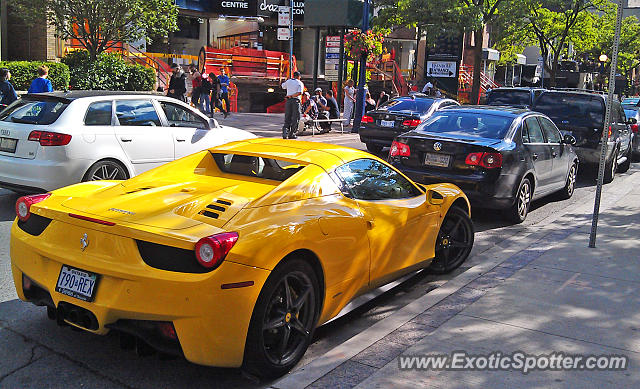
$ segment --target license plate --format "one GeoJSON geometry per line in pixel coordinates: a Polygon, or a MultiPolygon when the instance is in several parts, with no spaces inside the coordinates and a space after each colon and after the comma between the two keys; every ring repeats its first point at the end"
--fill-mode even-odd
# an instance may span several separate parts
{"type": "Polygon", "coordinates": [[[17,139],[8,138],[0,137],[0,151],[5,152],[11,153],[15,153],[17,145],[17,139]]]}
{"type": "Polygon", "coordinates": [[[425,162],[424,160],[425,165],[435,166],[442,167],[448,167],[450,162],[450,155],[446,154],[425,153],[425,158],[425,162]]]}
{"type": "Polygon", "coordinates": [[[382,120],[381,121],[380,125],[383,127],[394,127],[395,125],[395,121],[391,120],[392,121],[382,120]]]}
{"type": "Polygon", "coordinates": [[[60,272],[55,290],[55,291],[77,299],[90,302],[93,301],[97,283],[100,275],[94,273],[75,268],[65,265],[63,265],[60,272]]]}

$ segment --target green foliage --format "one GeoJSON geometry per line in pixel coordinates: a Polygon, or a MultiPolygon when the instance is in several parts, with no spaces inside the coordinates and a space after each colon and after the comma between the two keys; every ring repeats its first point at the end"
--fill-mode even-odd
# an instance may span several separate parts
{"type": "Polygon", "coordinates": [[[349,57],[358,60],[363,54],[367,56],[367,61],[373,61],[378,56],[382,54],[382,45],[384,38],[381,32],[374,32],[371,30],[364,32],[356,29],[345,36],[345,52],[348,53],[349,57]]]}
{"type": "Polygon", "coordinates": [[[130,90],[147,91],[152,90],[155,82],[155,71],[138,64],[128,64],[118,53],[103,53],[99,54],[96,60],[92,61],[88,52],[84,50],[77,50],[70,53],[62,59],[63,63],[67,64],[71,70],[70,86],[72,89],[95,90],[130,90]]]}
{"type": "Polygon", "coordinates": [[[54,90],[64,90],[68,89],[70,78],[70,73],[69,68],[66,64],[51,62],[29,61],[11,61],[7,62],[0,62],[0,67],[8,68],[11,74],[11,82],[16,90],[27,90],[34,79],[38,77],[37,68],[42,65],[46,65],[49,69],[49,73],[48,78],[52,83],[54,90]]]}

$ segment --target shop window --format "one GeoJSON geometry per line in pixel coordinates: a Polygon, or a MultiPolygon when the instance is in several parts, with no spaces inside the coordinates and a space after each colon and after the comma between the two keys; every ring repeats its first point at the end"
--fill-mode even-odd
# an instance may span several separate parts
{"type": "Polygon", "coordinates": [[[173,33],[173,36],[178,38],[195,39],[200,39],[200,24],[197,19],[180,16],[179,15],[177,20],[178,30],[173,33]]]}

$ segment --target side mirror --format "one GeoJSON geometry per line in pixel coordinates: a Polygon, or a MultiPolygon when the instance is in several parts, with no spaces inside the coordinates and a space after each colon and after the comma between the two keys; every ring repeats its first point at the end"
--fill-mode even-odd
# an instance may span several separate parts
{"type": "Polygon", "coordinates": [[[632,124],[636,124],[638,123],[637,119],[632,117],[628,119],[627,124],[632,125],[632,124]]]}
{"type": "Polygon", "coordinates": [[[212,129],[221,127],[219,125],[219,124],[216,119],[212,118],[210,118],[209,121],[209,128],[212,129]]]}
{"type": "Polygon", "coordinates": [[[566,134],[563,139],[563,143],[571,145],[575,145],[577,142],[576,138],[572,135],[570,134],[566,134]]]}
{"type": "Polygon", "coordinates": [[[442,205],[444,202],[444,196],[440,193],[434,190],[431,189],[427,191],[427,198],[428,202],[432,205],[442,205]]]}

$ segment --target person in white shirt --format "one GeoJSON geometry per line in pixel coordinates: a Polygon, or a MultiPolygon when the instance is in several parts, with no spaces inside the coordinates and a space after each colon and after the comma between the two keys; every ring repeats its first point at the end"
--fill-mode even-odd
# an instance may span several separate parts
{"type": "Polygon", "coordinates": [[[429,95],[431,94],[431,90],[433,87],[433,85],[429,80],[424,86],[422,90],[422,93],[429,95]]]}
{"type": "Polygon", "coordinates": [[[300,100],[304,90],[304,85],[300,80],[301,76],[299,72],[295,71],[292,78],[282,83],[281,87],[286,90],[285,120],[282,132],[283,139],[296,139],[296,133],[301,114],[301,104],[300,100]]]}
{"type": "Polygon", "coordinates": [[[354,81],[350,79],[346,82],[346,86],[344,88],[344,103],[343,122],[344,126],[349,126],[351,123],[351,119],[353,115],[356,101],[356,91],[354,87],[354,81]]]}

